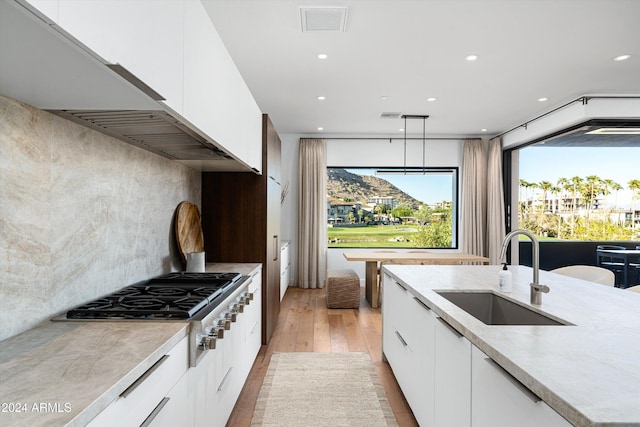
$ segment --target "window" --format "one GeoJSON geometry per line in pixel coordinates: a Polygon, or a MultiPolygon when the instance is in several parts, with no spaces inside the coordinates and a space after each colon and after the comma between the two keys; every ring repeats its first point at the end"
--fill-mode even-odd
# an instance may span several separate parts
{"type": "Polygon", "coordinates": [[[526,229],[544,239],[555,240],[612,241],[640,241],[640,177],[637,166],[640,150],[638,146],[618,144],[609,146],[602,144],[589,144],[589,140],[583,137],[581,145],[554,144],[553,141],[527,147],[520,150],[519,159],[518,223],[520,228],[526,229]]]}
{"type": "Polygon", "coordinates": [[[328,167],[327,172],[327,210],[329,247],[388,248],[457,248],[458,190],[458,167],[436,168],[342,168],[328,167]]]}

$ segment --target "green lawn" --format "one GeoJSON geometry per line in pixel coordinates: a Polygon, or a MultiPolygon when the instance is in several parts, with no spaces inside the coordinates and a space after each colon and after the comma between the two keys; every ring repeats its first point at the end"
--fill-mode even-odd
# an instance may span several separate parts
{"type": "Polygon", "coordinates": [[[363,227],[328,227],[329,247],[360,247],[364,248],[371,247],[391,247],[406,248],[415,247],[415,243],[412,242],[412,234],[418,229],[417,225],[375,225],[363,227]],[[333,239],[338,239],[338,243],[332,243],[333,239]]]}

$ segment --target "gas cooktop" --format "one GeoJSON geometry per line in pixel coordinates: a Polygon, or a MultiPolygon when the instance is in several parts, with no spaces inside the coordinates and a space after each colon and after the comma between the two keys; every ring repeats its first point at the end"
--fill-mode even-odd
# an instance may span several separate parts
{"type": "Polygon", "coordinates": [[[206,307],[211,309],[239,285],[242,277],[239,273],[198,273],[176,272],[157,277],[128,286],[113,293],[73,309],[67,312],[66,318],[82,320],[99,319],[109,320],[122,319],[149,319],[153,320],[170,319],[190,319],[206,307]]]}

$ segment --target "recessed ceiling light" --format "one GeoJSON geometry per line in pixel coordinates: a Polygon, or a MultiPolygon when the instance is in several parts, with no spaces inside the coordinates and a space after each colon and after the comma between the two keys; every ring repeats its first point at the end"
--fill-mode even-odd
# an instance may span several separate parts
{"type": "Polygon", "coordinates": [[[318,127],[317,130],[319,131],[323,131],[323,127],[318,127]]]}
{"type": "Polygon", "coordinates": [[[322,101],[323,100],[327,99],[326,98],[325,96],[318,96],[317,99],[322,101]]]}
{"type": "Polygon", "coordinates": [[[632,56],[628,54],[623,54],[625,55],[621,55],[614,58],[614,61],[623,61],[628,59],[632,56]]]}
{"type": "Polygon", "coordinates": [[[380,99],[382,100],[386,100],[389,98],[386,96],[380,96],[380,99]]]}
{"type": "Polygon", "coordinates": [[[488,129],[485,128],[481,129],[481,132],[487,132],[487,130],[488,129]]]}
{"type": "Polygon", "coordinates": [[[429,102],[433,102],[437,100],[437,98],[433,97],[429,97],[431,98],[427,98],[428,103],[429,102]]]}
{"type": "Polygon", "coordinates": [[[540,98],[537,100],[540,102],[544,102],[548,100],[548,98],[544,97],[540,98]]]}
{"type": "Polygon", "coordinates": [[[318,59],[327,59],[328,57],[328,55],[323,53],[319,53],[317,56],[318,59]]]}
{"type": "Polygon", "coordinates": [[[404,132],[404,128],[401,128],[397,130],[400,132],[404,132]]]}
{"type": "Polygon", "coordinates": [[[466,58],[467,61],[474,61],[478,59],[478,56],[476,55],[468,55],[466,58]]]}

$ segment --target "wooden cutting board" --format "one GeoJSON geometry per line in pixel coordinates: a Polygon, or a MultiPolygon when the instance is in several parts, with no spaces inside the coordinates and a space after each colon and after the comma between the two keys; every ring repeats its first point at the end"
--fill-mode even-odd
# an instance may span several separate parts
{"type": "Polygon", "coordinates": [[[184,264],[186,265],[186,254],[192,252],[204,252],[204,247],[203,234],[201,226],[201,218],[199,210],[197,206],[187,201],[183,201],[178,206],[176,211],[175,228],[177,244],[184,264]]]}

